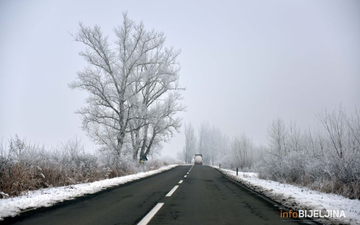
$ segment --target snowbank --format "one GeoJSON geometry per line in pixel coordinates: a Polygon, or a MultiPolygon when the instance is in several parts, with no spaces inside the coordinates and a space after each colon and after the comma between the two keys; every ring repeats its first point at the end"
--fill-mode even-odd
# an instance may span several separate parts
{"type": "Polygon", "coordinates": [[[41,207],[48,207],[58,202],[62,202],[66,200],[74,199],[74,198],[88,194],[91,194],[105,189],[111,187],[129,182],[160,173],[164,171],[169,170],[177,166],[178,165],[168,165],[160,168],[156,170],[145,172],[141,172],[136,174],[120,177],[98,181],[94,182],[61,187],[49,188],[42,189],[34,191],[30,191],[21,196],[4,199],[0,199],[0,220],[3,220],[3,218],[11,216],[15,216],[22,212],[26,210],[33,209],[41,207]]]}
{"type": "Polygon", "coordinates": [[[329,194],[315,191],[305,187],[300,187],[288,184],[283,184],[278,182],[267,180],[259,179],[256,173],[244,172],[239,172],[237,177],[235,171],[223,169],[221,171],[230,177],[240,182],[254,190],[263,194],[287,207],[297,210],[344,210],[346,218],[322,218],[317,220],[322,223],[341,224],[347,223],[350,224],[360,224],[360,200],[350,199],[334,194],[329,194]]]}

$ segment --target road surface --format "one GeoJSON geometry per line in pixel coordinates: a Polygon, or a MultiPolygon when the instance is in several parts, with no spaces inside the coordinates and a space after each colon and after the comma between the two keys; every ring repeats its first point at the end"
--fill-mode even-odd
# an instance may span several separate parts
{"type": "Polygon", "coordinates": [[[62,203],[52,207],[32,211],[21,216],[4,219],[0,224],[37,225],[58,225],[62,224],[71,225],[98,225],[103,224],[107,225],[134,224],[177,224],[186,225],[194,224],[198,225],[225,224],[305,224],[306,221],[283,220],[280,216],[280,210],[270,201],[264,199],[229,180],[216,169],[206,166],[179,166],[169,171],[147,178],[143,179],[98,193],[62,203]]]}

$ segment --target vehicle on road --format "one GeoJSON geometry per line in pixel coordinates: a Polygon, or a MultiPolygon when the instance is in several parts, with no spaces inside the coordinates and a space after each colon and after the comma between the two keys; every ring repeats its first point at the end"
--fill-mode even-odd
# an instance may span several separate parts
{"type": "Polygon", "coordinates": [[[195,154],[194,160],[194,164],[197,165],[202,165],[203,163],[202,158],[202,154],[195,154]]]}

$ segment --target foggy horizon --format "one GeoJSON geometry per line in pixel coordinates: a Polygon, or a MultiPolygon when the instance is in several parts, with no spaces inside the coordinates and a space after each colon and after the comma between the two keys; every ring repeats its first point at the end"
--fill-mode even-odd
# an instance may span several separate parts
{"type": "Polygon", "coordinates": [[[68,84],[77,78],[75,73],[85,68],[86,64],[79,54],[85,47],[75,42],[71,34],[77,34],[79,22],[87,26],[99,25],[112,44],[115,40],[113,29],[122,23],[122,13],[127,12],[130,19],[137,22],[143,21],[145,28],[163,32],[166,38],[165,46],[182,50],[178,60],[181,66],[180,75],[180,86],[186,88],[182,93],[187,110],[178,114],[183,118],[181,132],[164,145],[162,155],[169,155],[175,158],[185,145],[184,124],[192,123],[196,132],[201,123],[206,122],[232,137],[245,133],[257,144],[267,144],[267,128],[275,118],[282,118],[286,122],[292,121],[305,130],[319,125],[316,115],[325,109],[332,111],[341,105],[351,114],[360,104],[360,1],[314,1],[310,2],[296,1],[227,1],[221,4],[214,1],[199,1],[192,3],[159,1],[149,2],[110,2],[82,1],[75,3],[68,1],[52,3],[45,1],[6,1],[0,3],[0,106],[0,139],[7,140],[16,134],[32,142],[52,147],[75,137],[81,138],[89,152],[98,149],[81,128],[81,118],[74,112],[84,106],[87,93],[69,89],[68,84]]]}

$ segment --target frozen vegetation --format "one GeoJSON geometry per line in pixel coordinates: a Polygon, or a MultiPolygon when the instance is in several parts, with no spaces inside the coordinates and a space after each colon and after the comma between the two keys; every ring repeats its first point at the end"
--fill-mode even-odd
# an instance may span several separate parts
{"type": "Polygon", "coordinates": [[[335,193],[353,199],[360,199],[360,113],[357,109],[350,115],[344,108],[340,107],[332,112],[325,111],[317,115],[319,122],[318,130],[300,130],[295,123],[286,123],[281,119],[274,120],[270,125],[268,131],[268,146],[256,146],[249,137],[244,134],[239,137],[230,138],[222,133],[217,127],[211,127],[206,122],[200,125],[197,136],[192,125],[188,124],[185,129],[185,136],[186,140],[183,152],[178,156],[185,161],[189,162],[194,153],[203,153],[204,164],[217,165],[221,164],[222,168],[239,169],[243,171],[251,171],[258,172],[260,178],[304,186],[327,193],[335,193]]]}
{"type": "Polygon", "coordinates": [[[91,154],[85,151],[80,141],[76,139],[67,142],[51,149],[46,149],[16,136],[9,140],[8,146],[0,142],[0,198],[6,198],[10,196],[17,196],[27,191],[45,188],[71,185],[90,182],[132,174],[145,170],[152,170],[171,163],[173,164],[177,161],[170,159],[157,159],[153,157],[149,161],[145,163],[145,168],[141,167],[138,161],[134,161],[131,156],[124,155],[120,160],[113,156],[113,152],[109,151],[98,152],[91,154]]]}

